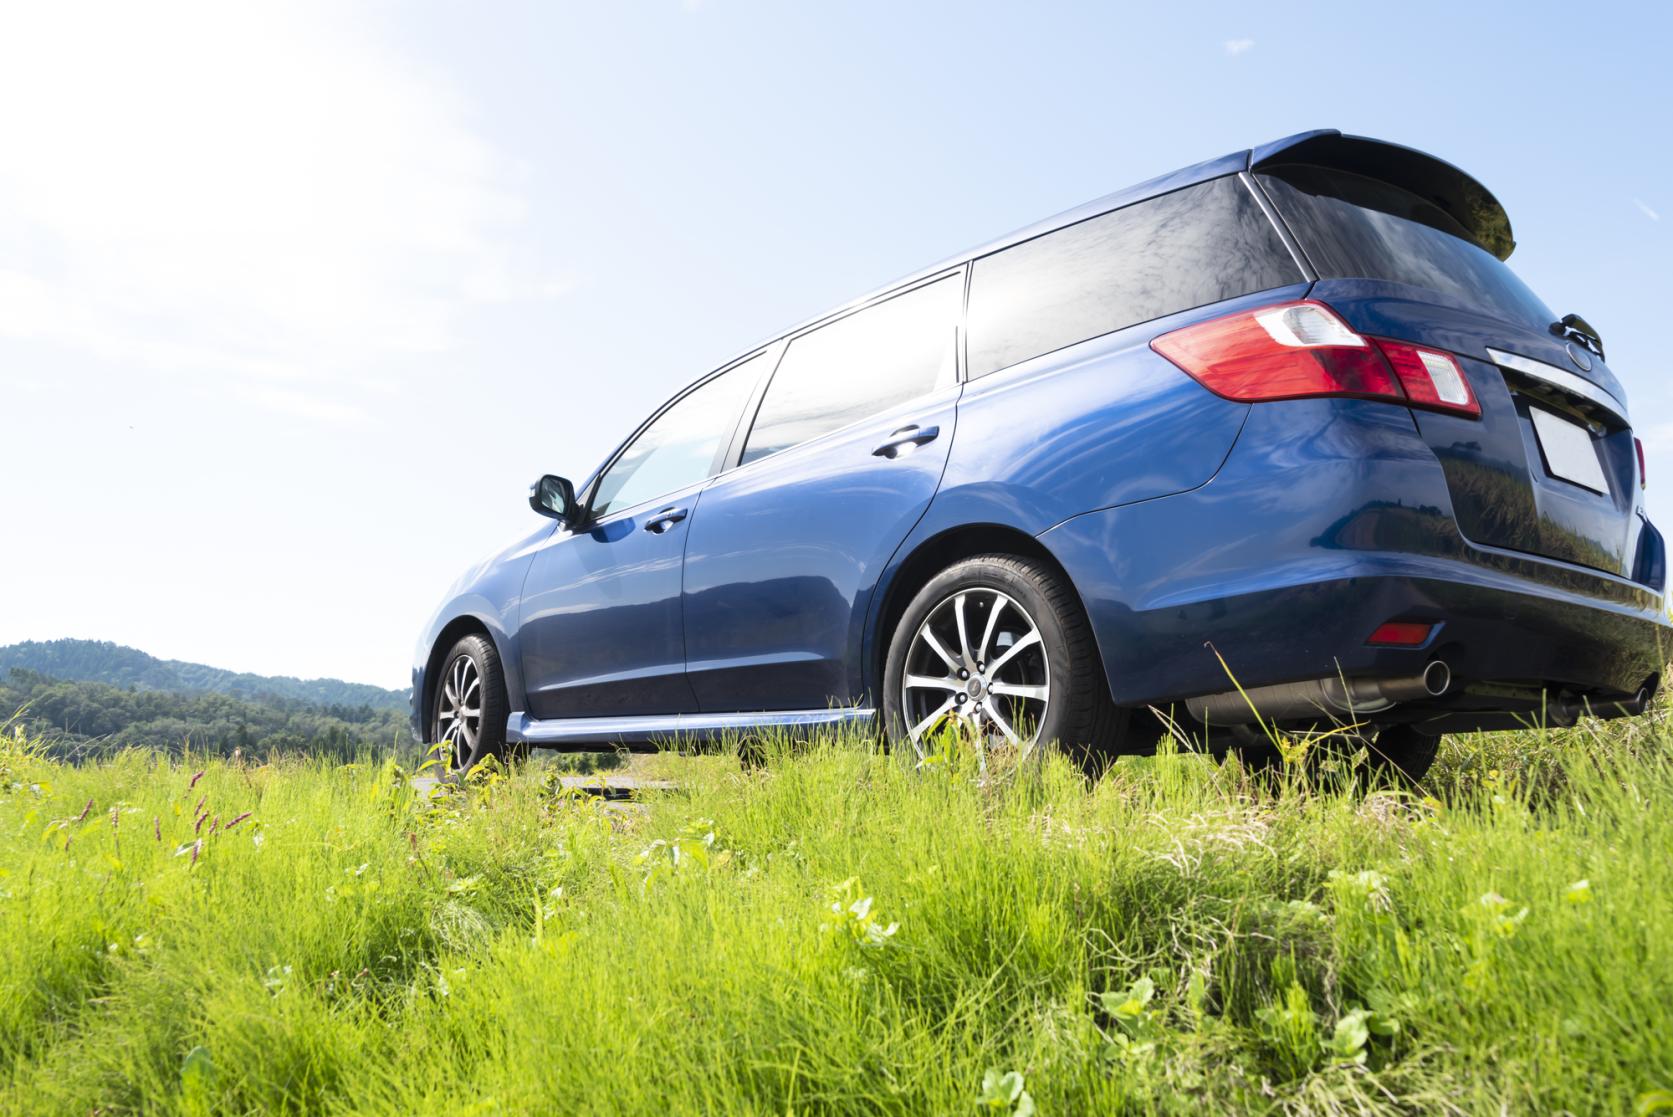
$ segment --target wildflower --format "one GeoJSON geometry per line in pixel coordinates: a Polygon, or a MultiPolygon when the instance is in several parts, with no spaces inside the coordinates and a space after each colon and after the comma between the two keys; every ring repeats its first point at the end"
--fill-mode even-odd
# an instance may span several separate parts
{"type": "Polygon", "coordinates": [[[1565,889],[1564,896],[1565,902],[1572,905],[1582,905],[1591,902],[1592,896],[1589,880],[1582,879],[1572,883],[1565,889]]]}

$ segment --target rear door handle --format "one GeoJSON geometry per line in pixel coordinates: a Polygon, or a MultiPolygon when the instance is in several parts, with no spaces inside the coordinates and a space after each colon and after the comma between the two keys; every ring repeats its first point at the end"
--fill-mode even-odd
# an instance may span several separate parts
{"type": "Polygon", "coordinates": [[[896,430],[890,435],[889,440],[880,445],[873,450],[873,455],[893,459],[914,448],[929,443],[939,436],[939,426],[918,427],[915,423],[896,430]]]}
{"type": "Polygon", "coordinates": [[[662,510],[646,521],[644,525],[644,529],[654,534],[661,534],[688,516],[689,510],[684,507],[675,507],[671,506],[662,510]]]}

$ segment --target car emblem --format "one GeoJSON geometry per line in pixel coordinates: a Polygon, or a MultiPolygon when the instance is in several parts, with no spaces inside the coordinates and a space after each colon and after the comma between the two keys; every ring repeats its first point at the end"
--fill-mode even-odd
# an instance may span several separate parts
{"type": "Polygon", "coordinates": [[[1592,370],[1592,361],[1588,352],[1570,341],[1565,347],[1571,361],[1583,372],[1592,370]]]}

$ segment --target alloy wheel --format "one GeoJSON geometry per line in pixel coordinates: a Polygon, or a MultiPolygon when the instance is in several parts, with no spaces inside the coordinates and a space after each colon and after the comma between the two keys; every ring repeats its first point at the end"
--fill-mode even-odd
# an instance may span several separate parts
{"type": "Polygon", "coordinates": [[[443,677],[443,684],[437,700],[436,720],[439,742],[449,746],[453,767],[462,768],[473,754],[481,731],[482,705],[481,677],[475,662],[470,655],[459,655],[449,665],[443,677]]]}
{"type": "Polygon", "coordinates": [[[905,659],[901,695],[906,731],[921,760],[927,753],[927,735],[948,716],[972,729],[984,750],[1008,746],[1025,753],[1031,750],[1050,703],[1050,667],[1037,623],[1015,599],[994,588],[976,587],[957,590],[931,609],[913,637],[905,659]]]}

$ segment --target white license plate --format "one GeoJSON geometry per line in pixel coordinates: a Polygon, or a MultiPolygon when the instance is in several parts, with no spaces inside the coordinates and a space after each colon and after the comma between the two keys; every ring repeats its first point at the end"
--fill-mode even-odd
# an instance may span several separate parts
{"type": "Polygon", "coordinates": [[[1551,475],[1607,496],[1609,489],[1590,430],[1586,427],[1553,413],[1534,407],[1530,412],[1547,471],[1551,475]]]}

